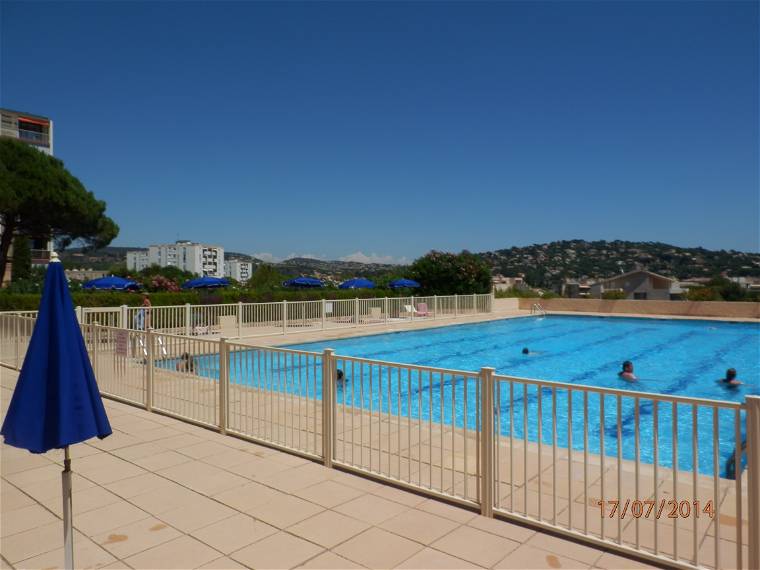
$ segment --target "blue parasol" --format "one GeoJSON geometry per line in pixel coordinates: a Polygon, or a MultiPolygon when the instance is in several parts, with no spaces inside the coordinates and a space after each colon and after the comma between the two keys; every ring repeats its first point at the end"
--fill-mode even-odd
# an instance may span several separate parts
{"type": "Polygon", "coordinates": [[[82,289],[107,290],[131,290],[138,289],[139,285],[135,281],[115,276],[107,276],[101,278],[95,279],[87,282],[82,285],[82,289]]]}
{"type": "Polygon", "coordinates": [[[73,568],[73,541],[71,499],[71,463],[68,446],[96,437],[103,438],[112,433],[75,313],[63,267],[54,252],[47,270],[37,318],[15,389],[0,433],[7,444],[37,453],[63,448],[65,452],[64,469],[62,474],[63,492],[64,543],[66,568],[73,568]]]}
{"type": "Polygon", "coordinates": [[[420,288],[421,284],[413,280],[401,278],[391,282],[389,285],[390,288],[420,288]]]}
{"type": "Polygon", "coordinates": [[[340,284],[339,287],[341,289],[354,289],[365,288],[370,289],[375,287],[375,283],[370,280],[362,278],[355,278],[346,281],[340,284]]]}
{"type": "Polygon", "coordinates": [[[227,279],[208,276],[203,276],[185,282],[181,287],[185,289],[203,289],[220,288],[229,286],[229,282],[227,279]]]}
{"type": "Polygon", "coordinates": [[[318,287],[324,287],[324,283],[320,280],[315,278],[302,276],[300,277],[288,280],[283,283],[283,286],[290,287],[315,288],[318,287]]]}

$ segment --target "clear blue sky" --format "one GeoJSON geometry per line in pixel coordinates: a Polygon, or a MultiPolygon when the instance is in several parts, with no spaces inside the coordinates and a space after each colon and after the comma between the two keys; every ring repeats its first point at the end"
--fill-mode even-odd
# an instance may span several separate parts
{"type": "Polygon", "coordinates": [[[681,245],[758,251],[758,23],[758,2],[672,2],[268,3],[2,2],[2,106],[51,116],[55,122],[55,152],[107,206],[122,231],[114,245],[144,245],[183,238],[217,243],[230,250],[286,256],[305,253],[336,259],[356,252],[411,259],[431,249],[478,251],[569,238],[655,240],[681,245]]]}

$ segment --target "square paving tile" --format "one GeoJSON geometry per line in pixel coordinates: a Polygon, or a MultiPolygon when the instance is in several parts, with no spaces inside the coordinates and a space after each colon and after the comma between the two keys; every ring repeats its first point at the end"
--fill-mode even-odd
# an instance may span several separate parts
{"type": "Polygon", "coordinates": [[[279,532],[231,554],[231,558],[240,562],[250,568],[273,569],[280,569],[293,568],[319,554],[323,549],[307,541],[283,532],[279,532]]]}
{"type": "Polygon", "coordinates": [[[439,538],[447,534],[459,526],[459,523],[420,510],[410,509],[392,518],[385,521],[378,526],[389,531],[424,544],[429,544],[439,538]]]}
{"type": "Polygon", "coordinates": [[[119,527],[92,537],[94,541],[118,558],[122,559],[147,549],[179,537],[181,533],[160,520],[151,517],[119,527]]]}
{"type": "MultiPolygon", "coordinates": [[[[116,559],[106,551],[90,540],[84,537],[77,537],[74,541],[74,562],[76,568],[101,568],[116,561],[116,559]]],[[[20,569],[40,569],[51,570],[64,568],[65,553],[62,547],[51,551],[22,561],[16,564],[16,567],[20,569]]]]}
{"type": "Polygon", "coordinates": [[[543,533],[537,533],[525,543],[536,548],[559,554],[589,565],[593,565],[603,554],[602,550],[594,548],[575,542],[563,539],[543,533]]]}
{"type": "Polygon", "coordinates": [[[0,537],[5,537],[54,522],[58,520],[53,514],[38,504],[34,503],[12,511],[7,511],[3,510],[0,517],[0,537]]]}
{"type": "Polygon", "coordinates": [[[408,507],[395,502],[372,495],[364,495],[353,500],[338,506],[334,510],[362,521],[373,525],[381,523],[407,510],[408,507]]]}
{"type": "Polygon", "coordinates": [[[104,506],[84,513],[74,518],[74,527],[86,535],[91,536],[105,532],[118,527],[150,517],[150,514],[135,506],[125,501],[119,502],[104,506]]]}
{"type": "Polygon", "coordinates": [[[367,524],[352,518],[333,511],[326,511],[311,517],[288,528],[289,532],[318,544],[326,548],[331,548],[362,532],[368,528],[367,524]]]}
{"type": "Polygon", "coordinates": [[[335,548],[334,553],[359,563],[369,568],[392,568],[413,555],[423,549],[423,545],[378,528],[372,528],[335,548]]]}
{"type": "Polygon", "coordinates": [[[190,534],[202,542],[226,554],[233,552],[278,532],[278,529],[244,514],[238,514],[231,517],[193,531],[190,534]]]}
{"type": "Polygon", "coordinates": [[[294,492],[295,495],[330,509],[365,494],[364,492],[342,484],[338,483],[333,480],[327,480],[294,492]]]}
{"type": "Polygon", "coordinates": [[[193,461],[184,463],[159,471],[158,474],[200,493],[208,495],[214,495],[233,488],[239,487],[249,482],[242,477],[199,461],[193,461]]]}
{"type": "Polygon", "coordinates": [[[315,515],[323,511],[322,507],[293,496],[283,494],[266,503],[252,507],[248,512],[255,518],[282,529],[315,515]]]}
{"type": "Polygon", "coordinates": [[[237,510],[245,512],[249,512],[251,508],[271,501],[285,494],[255,482],[252,482],[237,488],[220,493],[214,496],[215,499],[237,510]]]}
{"type": "Polygon", "coordinates": [[[220,553],[190,536],[185,535],[125,559],[125,562],[134,568],[171,569],[179,569],[196,568],[220,557],[220,553]]]}
{"type": "Polygon", "coordinates": [[[216,501],[198,495],[191,503],[160,513],[159,518],[176,528],[186,533],[230,517],[238,512],[216,501]]]}
{"type": "Polygon", "coordinates": [[[566,557],[562,555],[539,549],[533,547],[528,545],[522,545],[508,555],[493,567],[498,570],[504,569],[525,570],[540,570],[548,568],[560,568],[574,570],[590,568],[590,566],[581,562],[566,557]]]}
{"type": "Polygon", "coordinates": [[[476,569],[481,567],[470,562],[451,556],[447,554],[431,548],[425,548],[397,566],[396,568],[412,570],[429,569],[442,569],[453,570],[476,569]]]}
{"type": "Polygon", "coordinates": [[[354,562],[339,556],[329,551],[327,551],[319,555],[298,567],[300,569],[329,570],[340,570],[363,569],[364,567],[354,562]]]}
{"type": "Polygon", "coordinates": [[[483,531],[466,526],[462,526],[430,545],[436,549],[479,565],[489,567],[496,563],[518,547],[518,543],[483,531]]]}

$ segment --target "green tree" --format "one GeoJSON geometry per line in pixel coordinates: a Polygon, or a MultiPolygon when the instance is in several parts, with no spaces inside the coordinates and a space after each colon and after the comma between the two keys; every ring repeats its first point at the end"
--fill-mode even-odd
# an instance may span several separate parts
{"type": "Polygon", "coordinates": [[[247,288],[264,291],[268,291],[280,287],[285,278],[273,265],[264,263],[264,264],[259,265],[247,283],[247,288]]]}
{"type": "Polygon", "coordinates": [[[445,252],[432,251],[426,255],[415,260],[410,267],[411,276],[421,284],[422,288],[421,293],[441,295],[458,294],[487,293],[491,291],[491,273],[489,267],[482,258],[467,251],[457,254],[445,252]]]}
{"type": "Polygon", "coordinates": [[[719,293],[715,288],[709,287],[693,287],[688,290],[686,297],[688,301],[721,301],[722,299],[719,293]]]}
{"type": "Polygon", "coordinates": [[[31,260],[31,250],[29,240],[26,236],[18,235],[13,240],[13,251],[12,280],[13,282],[29,279],[32,273],[31,260]]]}
{"type": "Polygon", "coordinates": [[[105,213],[105,202],[96,199],[64,166],[63,162],[39,151],[20,141],[3,137],[0,141],[0,223],[2,230],[0,237],[0,275],[4,274],[10,246],[14,235],[21,234],[32,237],[54,238],[60,247],[65,247],[75,240],[80,240],[88,247],[106,246],[118,235],[118,226],[105,213]]]}
{"type": "Polygon", "coordinates": [[[601,296],[602,299],[609,300],[623,300],[627,299],[627,295],[624,291],[614,290],[604,291],[601,296]]]}

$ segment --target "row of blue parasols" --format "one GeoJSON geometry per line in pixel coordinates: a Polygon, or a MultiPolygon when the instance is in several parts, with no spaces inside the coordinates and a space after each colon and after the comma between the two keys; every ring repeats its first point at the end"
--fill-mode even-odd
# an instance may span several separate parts
{"type": "MultiPolygon", "coordinates": [[[[283,286],[289,287],[312,288],[325,287],[324,283],[318,279],[310,277],[299,277],[283,282],[283,286]]],[[[377,287],[373,281],[363,278],[353,278],[342,283],[337,287],[340,289],[371,289],[377,287]]],[[[403,288],[420,288],[420,283],[409,279],[398,279],[390,283],[389,287],[394,289],[403,288]]]]}
{"type": "MultiPolygon", "coordinates": [[[[140,286],[135,281],[115,276],[108,276],[89,281],[83,285],[83,289],[92,290],[103,290],[124,291],[137,290],[140,286]]],[[[208,289],[225,287],[229,285],[229,280],[222,278],[204,276],[187,281],[181,286],[185,289],[208,289]]],[[[284,282],[283,285],[287,287],[304,288],[315,288],[324,287],[324,283],[318,279],[310,277],[298,277],[284,282]]],[[[375,288],[375,283],[370,280],[362,278],[354,278],[339,284],[339,289],[368,289],[375,288]]],[[[409,279],[398,279],[390,282],[389,287],[394,289],[403,288],[420,288],[420,283],[409,279]]]]}

